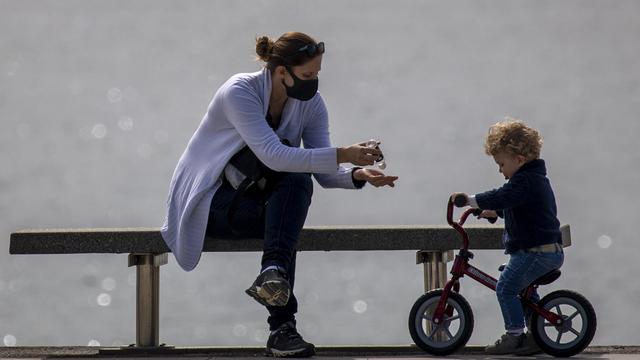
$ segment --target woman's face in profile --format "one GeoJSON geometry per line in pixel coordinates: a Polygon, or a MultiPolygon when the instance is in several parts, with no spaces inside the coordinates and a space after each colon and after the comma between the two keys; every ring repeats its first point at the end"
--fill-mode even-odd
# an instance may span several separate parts
{"type": "MultiPolygon", "coordinates": [[[[307,62],[301,65],[291,67],[291,69],[297,77],[303,80],[308,80],[317,79],[318,75],[321,70],[322,55],[318,55],[307,62]]],[[[285,84],[288,86],[293,86],[294,80],[283,67],[282,70],[284,77],[285,84]]]]}

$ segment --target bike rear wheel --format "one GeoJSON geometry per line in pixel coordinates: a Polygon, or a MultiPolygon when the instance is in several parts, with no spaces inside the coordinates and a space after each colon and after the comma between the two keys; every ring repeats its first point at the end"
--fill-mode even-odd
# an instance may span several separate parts
{"type": "Polygon", "coordinates": [[[531,320],[532,324],[531,332],[536,342],[546,353],[558,357],[568,357],[579,353],[585,349],[593,339],[597,325],[596,314],[590,302],[583,296],[573,291],[565,290],[561,290],[550,293],[539,301],[539,306],[560,316],[564,319],[564,323],[559,326],[554,325],[538,314],[534,313],[531,320]]]}
{"type": "Polygon", "coordinates": [[[474,322],[472,310],[467,301],[459,294],[451,291],[447,300],[447,308],[451,313],[444,315],[443,321],[439,324],[434,323],[432,319],[443,291],[442,289],[436,289],[428,292],[420,297],[414,304],[411,310],[408,323],[411,336],[416,345],[428,353],[441,356],[450,354],[454,352],[465,345],[469,339],[473,330],[474,322]]]}

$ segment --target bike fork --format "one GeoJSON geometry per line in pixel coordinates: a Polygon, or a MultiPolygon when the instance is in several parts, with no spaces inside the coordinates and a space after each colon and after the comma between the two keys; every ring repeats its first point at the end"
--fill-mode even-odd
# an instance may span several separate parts
{"type": "Polygon", "coordinates": [[[445,315],[449,317],[453,316],[453,306],[447,304],[448,297],[451,291],[459,292],[460,286],[459,282],[457,277],[454,277],[446,283],[436,309],[433,316],[433,322],[437,324],[441,323],[445,315]]]}

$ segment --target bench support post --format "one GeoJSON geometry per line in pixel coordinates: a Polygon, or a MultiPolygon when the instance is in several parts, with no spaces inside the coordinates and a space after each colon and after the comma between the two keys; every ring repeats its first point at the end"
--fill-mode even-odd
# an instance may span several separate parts
{"type": "Polygon", "coordinates": [[[447,268],[447,263],[453,259],[453,250],[437,251],[431,251],[421,250],[416,253],[416,264],[423,264],[424,272],[424,287],[425,293],[431,290],[439,288],[444,288],[448,277],[447,268]]]}
{"type": "Polygon", "coordinates": [[[159,346],[159,288],[160,266],[166,264],[168,260],[168,254],[129,254],[128,262],[130,267],[136,266],[137,275],[136,286],[136,347],[155,347],[159,346]]]}

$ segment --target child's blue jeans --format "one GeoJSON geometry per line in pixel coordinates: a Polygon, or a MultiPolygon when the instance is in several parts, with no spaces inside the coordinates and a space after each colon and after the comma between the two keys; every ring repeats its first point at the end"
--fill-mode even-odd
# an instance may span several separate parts
{"type": "Polygon", "coordinates": [[[562,252],[550,253],[540,253],[528,252],[520,250],[511,254],[509,261],[499,277],[496,289],[497,298],[500,305],[505,325],[506,331],[522,329],[525,327],[524,310],[518,296],[520,292],[536,279],[552,270],[560,268],[564,260],[564,256],[562,252]]]}

